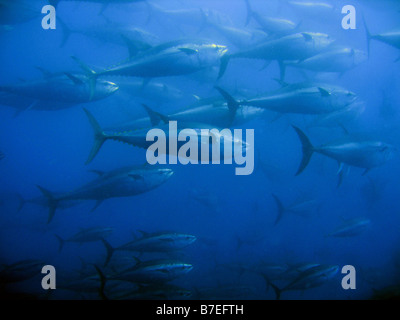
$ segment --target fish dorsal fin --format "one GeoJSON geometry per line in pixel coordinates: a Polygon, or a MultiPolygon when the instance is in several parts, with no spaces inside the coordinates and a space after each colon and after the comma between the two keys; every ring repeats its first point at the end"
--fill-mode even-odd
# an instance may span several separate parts
{"type": "Polygon", "coordinates": [[[100,170],[90,170],[88,171],[96,174],[101,177],[102,176],[106,173],[105,172],[100,170]]]}
{"type": "Polygon", "coordinates": [[[44,78],[48,78],[52,76],[53,74],[49,71],[41,67],[38,67],[37,65],[36,69],[37,69],[42,73],[44,78]]]}
{"type": "Polygon", "coordinates": [[[186,53],[184,54],[190,55],[197,54],[198,52],[198,50],[189,48],[181,47],[177,49],[180,50],[180,51],[186,53]]]}
{"type": "Polygon", "coordinates": [[[307,42],[310,41],[314,40],[313,39],[312,35],[308,33],[304,32],[301,33],[301,34],[307,42]]]}
{"type": "Polygon", "coordinates": [[[329,91],[321,87],[318,87],[319,92],[320,92],[323,97],[329,97],[331,94],[329,91]]]}
{"type": "Polygon", "coordinates": [[[286,82],[282,80],[277,78],[273,78],[273,80],[277,82],[282,88],[285,87],[289,86],[289,83],[286,82]]]}
{"type": "Polygon", "coordinates": [[[141,230],[137,230],[140,234],[141,232],[142,237],[146,237],[149,236],[149,233],[145,231],[141,230]]]}
{"type": "Polygon", "coordinates": [[[79,66],[88,76],[96,76],[97,73],[91,68],[82,61],[76,57],[75,56],[71,56],[71,57],[79,66]]]}
{"type": "Polygon", "coordinates": [[[237,110],[240,106],[240,102],[235,100],[229,93],[218,86],[213,87],[218,90],[218,91],[225,100],[227,103],[229,109],[233,117],[235,116],[237,110]]]}
{"type": "Polygon", "coordinates": [[[85,83],[82,80],[75,76],[69,73],[65,72],[64,74],[76,85],[82,85],[85,83]]]}
{"type": "Polygon", "coordinates": [[[151,108],[144,104],[142,104],[148,114],[149,115],[152,126],[155,126],[159,124],[160,120],[164,122],[166,125],[169,121],[169,117],[155,111],[151,109],[151,108]]]}
{"type": "Polygon", "coordinates": [[[138,53],[151,49],[152,47],[151,45],[145,42],[141,41],[135,41],[131,39],[129,39],[126,35],[122,34],[120,34],[121,37],[125,43],[127,47],[129,52],[129,56],[131,59],[138,55],[138,53]]]}
{"type": "Polygon", "coordinates": [[[135,266],[137,266],[141,264],[142,262],[140,259],[134,256],[133,258],[135,261],[135,266]]]}

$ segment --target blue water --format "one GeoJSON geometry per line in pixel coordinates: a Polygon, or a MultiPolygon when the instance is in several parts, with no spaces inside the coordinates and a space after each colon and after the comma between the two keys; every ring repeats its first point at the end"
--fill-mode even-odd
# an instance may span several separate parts
{"type": "MultiPolygon", "coordinates": [[[[122,121],[146,116],[142,102],[165,114],[185,108],[195,95],[204,98],[218,95],[215,85],[249,91],[256,95],[278,89],[279,68],[275,61],[262,71],[264,61],[245,59],[231,60],[224,76],[217,81],[218,68],[207,74],[178,76],[153,79],[182,90],[187,99],[163,103],[137,97],[122,100],[119,92],[103,100],[55,111],[27,110],[14,117],[15,109],[3,104],[0,109],[0,150],[5,156],[0,162],[0,262],[6,266],[30,258],[56,267],[57,279],[67,279],[85,263],[88,269],[92,263],[101,266],[107,254],[102,242],[68,243],[60,253],[55,234],[67,239],[83,228],[100,226],[115,228],[107,241],[116,246],[129,242],[140,229],[147,232],[172,231],[196,235],[197,241],[176,253],[136,254],[142,261],[159,258],[170,258],[191,263],[194,269],[170,283],[192,291],[191,299],[275,299],[275,292],[256,271],[264,263],[286,267],[299,263],[315,263],[339,266],[336,276],[311,289],[283,291],[281,299],[371,299],[375,291],[399,284],[400,257],[398,183],[398,153],[390,160],[362,176],[363,169],[352,167],[341,186],[337,188],[337,162],[316,153],[302,175],[295,176],[302,154],[300,142],[290,124],[301,127],[316,146],[347,135],[341,126],[306,128],[313,116],[284,115],[276,119],[272,112],[261,119],[255,119],[237,128],[255,129],[256,165],[250,176],[235,176],[235,165],[170,165],[175,173],[168,181],[152,191],[132,197],[107,199],[93,212],[94,201],[85,201],[76,206],[58,211],[51,222],[47,223],[48,209],[28,203],[18,212],[19,198],[30,199],[41,195],[36,184],[54,192],[67,192],[96,178],[90,170],[111,170],[128,165],[146,163],[145,151],[128,145],[107,141],[91,164],[84,165],[94,140],[92,130],[82,108],[88,108],[103,126],[118,124],[122,121]],[[372,222],[365,231],[355,236],[341,238],[324,237],[342,224],[345,219],[366,217],[372,222]],[[286,207],[300,199],[312,199],[317,203],[301,215],[287,212],[275,226],[277,207],[271,194],[277,195],[286,207]],[[341,268],[352,264],[356,271],[356,290],[343,290],[341,268]]],[[[127,58],[127,48],[76,33],[72,34],[62,48],[63,29],[59,22],[56,30],[42,30],[40,9],[47,1],[33,1],[40,16],[0,33],[0,84],[4,85],[42,77],[36,66],[54,72],[82,72],[70,56],[75,56],[99,71],[127,58]]],[[[285,80],[289,83],[315,80],[341,86],[356,93],[365,104],[365,112],[345,125],[347,132],[399,145],[398,123],[399,119],[400,62],[395,63],[399,50],[382,42],[371,40],[369,60],[340,75],[310,72],[288,67],[285,80]]],[[[160,15],[149,19],[148,7],[144,3],[110,4],[101,15],[101,4],[61,0],[56,13],[67,25],[83,27],[116,23],[140,28],[157,36],[156,44],[182,38],[206,38],[228,47],[231,53],[239,50],[214,29],[202,29],[196,20],[192,24],[160,15]]],[[[351,1],[357,10],[357,29],[345,30],[341,27],[343,1],[333,1],[335,9],[324,17],[307,15],[280,1],[267,2],[250,0],[254,10],[264,15],[284,17],[300,24],[300,31],[327,32],[339,44],[367,51],[366,33],[362,21],[364,15],[371,33],[380,33],[397,27],[400,7],[396,1],[351,1]]],[[[245,1],[148,1],[168,10],[196,8],[211,9],[221,15],[221,24],[244,28],[246,17],[245,1]]],[[[48,297],[41,286],[42,275],[39,268],[37,275],[27,280],[6,285],[6,291],[22,292],[52,299],[99,299],[98,293],[84,294],[57,289],[48,297]]],[[[291,280],[270,280],[279,287],[284,288],[291,280]]],[[[247,28],[255,30],[258,24],[252,20],[247,28]]],[[[133,257],[135,253],[125,252],[119,256],[133,257]]]]}

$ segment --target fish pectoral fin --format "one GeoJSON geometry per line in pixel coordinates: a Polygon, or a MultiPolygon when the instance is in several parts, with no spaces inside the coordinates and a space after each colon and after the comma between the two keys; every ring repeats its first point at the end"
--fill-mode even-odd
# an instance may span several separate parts
{"type": "Polygon", "coordinates": [[[144,179],[143,175],[137,174],[129,174],[128,176],[134,179],[135,180],[142,180],[144,179]]]}
{"type": "Polygon", "coordinates": [[[160,120],[166,124],[168,124],[169,120],[170,120],[169,117],[153,110],[151,108],[144,104],[142,104],[149,116],[152,126],[155,126],[159,124],[160,120]]]}
{"type": "Polygon", "coordinates": [[[103,203],[104,199],[100,199],[102,200],[97,200],[94,206],[91,210],[90,212],[93,212],[103,203]]]}
{"type": "Polygon", "coordinates": [[[90,170],[88,171],[96,174],[100,176],[102,176],[106,173],[104,171],[98,170],[90,170]]]}
{"type": "Polygon", "coordinates": [[[349,171],[350,171],[350,167],[346,165],[346,167],[343,163],[339,162],[338,161],[339,166],[338,173],[337,171],[338,179],[337,187],[338,189],[341,185],[345,176],[348,175],[349,171]]]}
{"type": "Polygon", "coordinates": [[[44,78],[47,79],[45,78],[50,78],[53,74],[49,71],[41,67],[37,66],[36,69],[37,69],[42,73],[44,78]]]}
{"type": "Polygon", "coordinates": [[[362,175],[363,176],[367,174],[370,170],[372,168],[366,168],[362,175]]]}
{"type": "Polygon", "coordinates": [[[331,93],[327,90],[321,87],[318,87],[319,92],[320,92],[322,97],[330,97],[331,93]]]}
{"type": "Polygon", "coordinates": [[[180,50],[180,51],[186,53],[184,54],[190,55],[197,54],[198,52],[198,50],[189,48],[181,47],[177,49],[180,50]]]}
{"type": "Polygon", "coordinates": [[[343,170],[344,166],[343,162],[339,162],[338,160],[338,165],[339,167],[337,173],[338,174],[340,174],[343,170]]]}
{"type": "Polygon", "coordinates": [[[76,85],[82,85],[85,83],[82,80],[71,74],[67,72],[64,72],[65,75],[76,85]]]}

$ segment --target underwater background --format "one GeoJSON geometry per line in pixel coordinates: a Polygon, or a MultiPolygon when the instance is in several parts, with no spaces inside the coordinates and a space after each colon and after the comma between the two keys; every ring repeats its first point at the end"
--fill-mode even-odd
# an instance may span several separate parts
{"type": "Polygon", "coordinates": [[[58,299],[100,299],[104,294],[110,299],[234,299],[274,300],[279,290],[281,299],[372,299],[388,292],[390,297],[399,295],[400,241],[399,166],[397,149],[389,160],[363,174],[366,169],[353,166],[344,174],[334,159],[320,154],[313,155],[306,169],[296,176],[302,157],[302,145],[292,125],[301,128],[315,146],[350,137],[382,141],[396,148],[400,142],[398,127],[400,80],[399,48],[373,36],[368,40],[366,26],[373,35],[398,28],[400,5],[397,1],[324,1],[325,6],[301,6],[298,1],[173,1],[148,0],[116,2],[104,7],[101,1],[59,1],[56,6],[57,26],[55,30],[43,30],[41,9],[48,1],[24,1],[35,14],[23,20],[1,21],[0,46],[0,186],[0,274],[3,295],[21,294],[21,298],[58,299]],[[146,161],[146,150],[107,140],[91,163],[85,164],[93,143],[93,130],[83,109],[89,110],[103,127],[117,128],[118,124],[147,116],[143,103],[162,114],[171,114],[179,110],[188,109],[207,98],[221,97],[215,87],[219,86],[238,99],[248,99],[278,90],[283,86],[302,82],[315,82],[339,86],[355,93],[364,107],[360,113],[340,115],[327,122],[318,114],[277,113],[270,110],[233,128],[254,129],[255,168],[251,175],[235,176],[235,164],[207,165],[168,165],[175,172],[169,179],[152,190],[129,197],[108,198],[92,212],[95,201],[87,200],[58,209],[50,222],[47,197],[38,205],[27,200],[44,197],[37,185],[56,194],[76,189],[98,177],[91,170],[109,171],[131,165],[143,165],[146,161]],[[219,64],[192,73],[159,77],[142,84],[143,77],[106,75],[100,78],[119,85],[119,89],[103,99],[76,104],[57,110],[35,110],[36,102],[20,105],[18,101],[10,105],[5,87],[47,77],[38,67],[49,73],[85,73],[72,55],[98,72],[127,60],[130,53],[124,40],[114,41],[124,27],[137,28],[135,41],[153,46],[180,39],[205,39],[228,48],[228,53],[241,52],[256,44],[258,39],[248,38],[249,43],[241,47],[226,35],[221,26],[256,34],[265,32],[265,42],[293,33],[312,32],[327,34],[335,40],[334,45],[350,48],[350,57],[358,49],[365,54],[366,59],[341,72],[312,71],[287,65],[284,80],[276,59],[266,63],[260,59],[232,58],[223,75],[219,77],[219,64]],[[129,251],[116,251],[106,266],[107,250],[101,236],[93,241],[61,242],[58,238],[69,239],[77,233],[94,227],[113,228],[104,238],[113,247],[160,232],[194,235],[196,241],[176,250],[148,253],[145,248],[129,251]],[[191,270],[168,281],[112,280],[120,272],[160,259],[191,264],[191,270]],[[257,20],[259,16],[286,19],[292,21],[293,29],[285,35],[266,32],[257,20]],[[57,273],[57,289],[47,293],[41,286],[43,265],[53,265],[57,273]],[[342,29],[342,6],[352,4],[357,10],[356,29],[342,29]],[[356,290],[343,290],[341,268],[350,264],[356,269],[356,290]],[[366,225],[338,236],[332,233],[352,219],[361,219],[366,225]],[[316,266],[334,266],[335,273],[324,276],[304,272],[316,266]],[[152,92],[152,83],[161,83],[162,90],[152,92]],[[66,283],[76,283],[75,288],[66,288],[66,283]],[[136,82],[134,91],[128,83],[136,82]],[[115,32],[108,37],[106,29],[115,32]]]}

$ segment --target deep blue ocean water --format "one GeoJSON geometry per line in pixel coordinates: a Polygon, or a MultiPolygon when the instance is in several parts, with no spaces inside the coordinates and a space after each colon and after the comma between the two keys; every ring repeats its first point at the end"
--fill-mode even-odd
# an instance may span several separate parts
{"type": "MultiPolygon", "coordinates": [[[[314,288],[282,291],[281,299],[371,299],[376,291],[399,285],[400,256],[398,182],[400,170],[397,151],[387,162],[363,175],[364,169],[352,167],[338,188],[337,161],[315,153],[304,172],[295,177],[302,155],[301,143],[291,125],[301,127],[315,146],[349,136],[366,137],[399,146],[399,120],[400,62],[394,62],[400,55],[398,48],[372,39],[368,60],[342,74],[305,71],[288,66],[284,82],[314,81],[338,85],[356,93],[365,106],[363,114],[343,124],[315,127],[307,126],[317,115],[285,114],[279,118],[272,112],[234,128],[255,129],[255,170],[250,176],[234,175],[236,165],[169,165],[175,175],[155,189],[132,197],[107,199],[93,212],[94,201],[88,200],[69,208],[59,210],[48,224],[48,208],[27,203],[19,210],[20,201],[41,196],[37,184],[53,192],[68,192],[96,178],[90,170],[109,171],[123,166],[146,163],[145,150],[108,140],[90,165],[85,163],[93,142],[93,132],[82,107],[89,109],[102,126],[115,126],[123,121],[147,116],[140,103],[144,103],[165,115],[183,109],[200,98],[218,96],[215,85],[225,88],[234,95],[241,90],[250,92],[248,98],[278,89],[279,68],[275,60],[263,70],[264,62],[256,59],[232,59],[223,77],[217,80],[218,68],[194,74],[151,79],[181,90],[185,97],[164,103],[119,91],[105,99],[54,111],[25,110],[15,116],[15,108],[2,104],[0,108],[0,150],[5,156],[0,161],[0,259],[4,269],[16,262],[29,259],[44,261],[42,265],[53,265],[57,271],[57,281],[78,279],[83,264],[99,284],[92,263],[102,267],[107,252],[101,241],[80,244],[67,242],[61,251],[56,237],[69,238],[83,228],[111,227],[115,230],[106,240],[116,247],[131,240],[134,234],[170,231],[196,235],[197,241],[174,253],[151,253],[119,252],[117,256],[131,258],[127,265],[135,266],[134,255],[142,261],[165,258],[192,263],[192,271],[168,283],[192,291],[191,299],[276,299],[274,291],[261,274],[268,274],[267,264],[286,268],[303,262],[338,266],[338,273],[314,288]],[[371,220],[366,230],[353,236],[332,238],[326,236],[349,219],[362,217],[371,220]],[[285,213],[279,223],[275,224],[278,211],[272,193],[287,207],[296,202],[313,201],[303,211],[285,213]],[[350,264],[356,269],[356,290],[343,290],[341,268],[350,264]]],[[[127,59],[127,47],[74,31],[62,47],[64,29],[59,21],[56,30],[43,30],[41,8],[47,1],[28,1],[38,12],[38,17],[12,26],[0,34],[0,86],[41,78],[40,67],[52,72],[82,72],[71,56],[75,56],[98,71],[127,59]]],[[[101,12],[101,4],[82,1],[59,1],[56,16],[73,29],[99,26],[112,28],[112,23],[139,28],[154,35],[152,45],[183,38],[207,39],[228,47],[229,53],[241,50],[214,28],[202,26],[202,21],[188,21],[173,16],[173,10],[214,10],[214,18],[221,25],[250,30],[261,29],[254,19],[245,27],[247,13],[245,1],[173,1],[148,0],[164,9],[164,13],[150,11],[146,2],[111,4],[101,12]]],[[[284,1],[250,1],[254,11],[262,15],[289,19],[299,26],[300,31],[328,33],[338,44],[367,52],[367,41],[363,16],[372,34],[379,34],[398,27],[400,5],[397,1],[351,1],[357,11],[356,30],[343,30],[341,9],[348,1],[323,1],[334,6],[332,10],[323,14],[307,13],[284,1]]],[[[42,298],[47,294],[41,287],[42,273],[38,273],[28,280],[5,284],[5,292],[24,292],[42,298]]],[[[89,294],[59,289],[52,291],[50,299],[99,299],[97,292],[89,294]]],[[[275,285],[282,289],[295,278],[270,280],[275,285]]],[[[118,84],[120,78],[103,76],[118,84]]]]}

